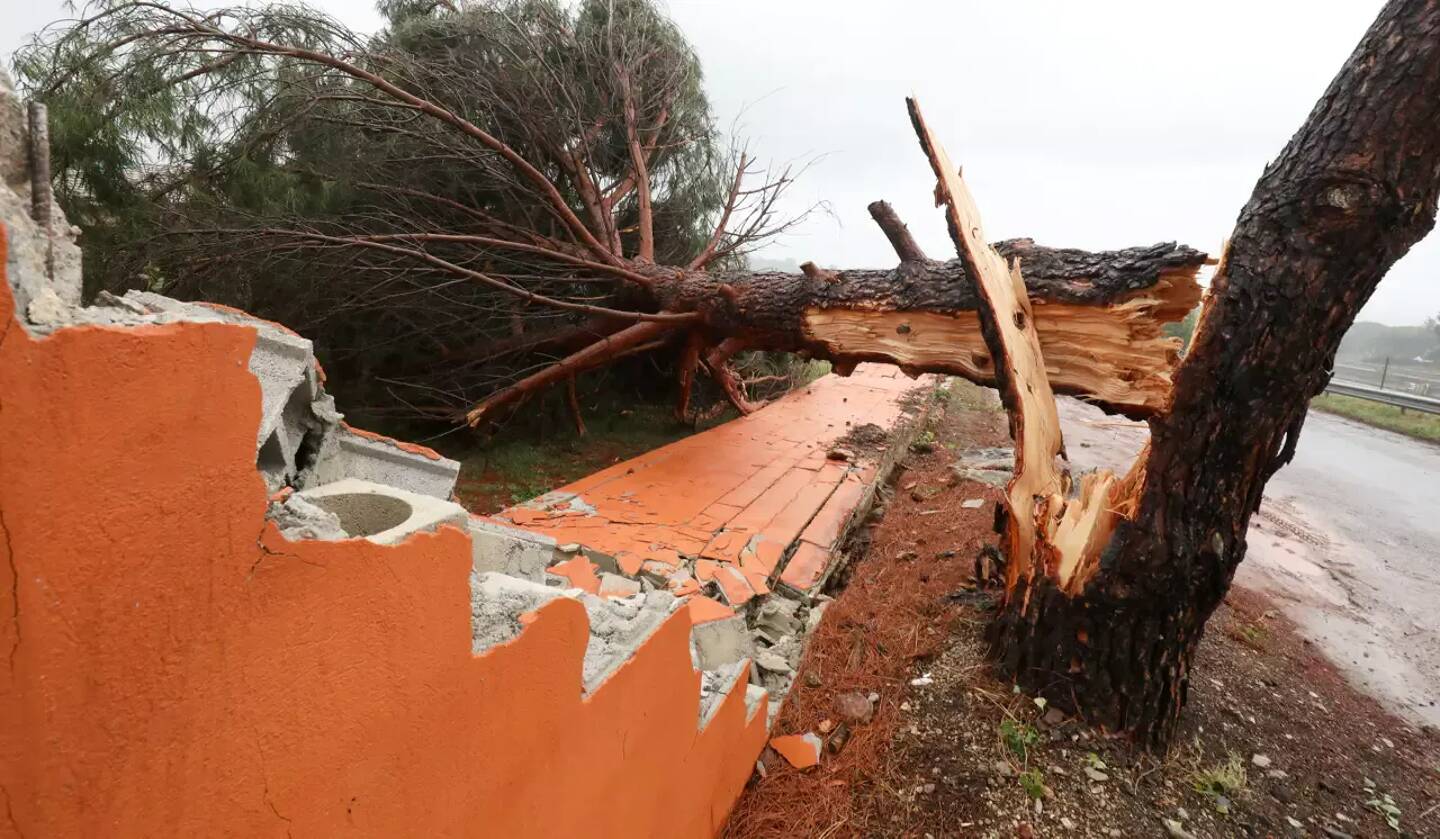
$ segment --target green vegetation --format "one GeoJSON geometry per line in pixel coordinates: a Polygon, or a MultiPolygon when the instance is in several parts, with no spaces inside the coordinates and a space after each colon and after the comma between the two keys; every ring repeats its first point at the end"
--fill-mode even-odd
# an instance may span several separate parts
{"type": "Polygon", "coordinates": [[[1027,759],[1029,748],[1039,741],[1039,733],[1030,725],[1010,719],[1006,719],[1001,722],[999,729],[1001,737],[1007,748],[1019,759],[1023,762],[1027,759]]]}
{"type": "Polygon", "coordinates": [[[1221,797],[1231,798],[1246,786],[1247,776],[1245,764],[1238,755],[1231,754],[1226,760],[1204,769],[1197,769],[1191,779],[1193,788],[1198,792],[1217,802],[1221,797]]]}
{"type": "Polygon", "coordinates": [[[1020,774],[1019,781],[1028,796],[1032,799],[1038,800],[1045,797],[1048,789],[1044,783],[1043,773],[1036,767],[1020,774]]]}
{"type": "Polygon", "coordinates": [[[1433,442],[1440,442],[1440,415],[1426,414],[1413,411],[1403,411],[1397,407],[1352,397],[1326,393],[1315,397],[1310,404],[1311,408],[1341,415],[1375,426],[1433,442]]]}

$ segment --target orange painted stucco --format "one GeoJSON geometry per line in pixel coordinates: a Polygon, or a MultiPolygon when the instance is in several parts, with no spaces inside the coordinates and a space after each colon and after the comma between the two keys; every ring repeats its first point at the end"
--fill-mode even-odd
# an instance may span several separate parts
{"type": "Polygon", "coordinates": [[[251,328],[218,324],[183,324],[129,329],[82,327],[35,339],[16,323],[8,286],[0,281],[0,685],[0,834],[29,836],[238,835],[677,837],[713,835],[742,787],[765,740],[763,712],[748,720],[741,689],[733,690],[704,731],[697,730],[699,681],[688,652],[689,609],[676,611],[629,662],[588,698],[580,690],[588,622],[578,602],[559,600],[528,617],[519,637],[478,657],[471,654],[469,539],[454,527],[388,547],[362,541],[289,543],[264,521],[267,492],[254,464],[261,391],[246,364],[256,336],[251,328]]]}

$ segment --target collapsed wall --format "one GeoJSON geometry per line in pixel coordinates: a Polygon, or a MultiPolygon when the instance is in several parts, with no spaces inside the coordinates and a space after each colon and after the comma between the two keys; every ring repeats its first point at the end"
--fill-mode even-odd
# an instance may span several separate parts
{"type": "Polygon", "coordinates": [[[917,427],[900,402],[913,383],[871,370],[842,388],[819,383],[796,417],[785,401],[700,443],[678,444],[640,458],[649,493],[632,487],[636,461],[491,520],[471,515],[451,499],[459,465],[428,449],[349,427],[328,394],[310,342],[286,328],[232,309],[135,291],[79,306],[79,257],[63,218],[46,234],[31,218],[18,104],[0,84],[0,267],[0,605],[0,784],[9,832],[26,835],[193,833],[476,833],[501,836],[711,836],[718,829],[749,775],[823,603],[845,534],[888,470],[884,447],[834,446],[841,415],[870,430],[917,427]],[[698,468],[697,448],[734,445],[732,479],[698,468]],[[694,514],[642,508],[655,494],[685,493],[687,480],[694,514]]]}

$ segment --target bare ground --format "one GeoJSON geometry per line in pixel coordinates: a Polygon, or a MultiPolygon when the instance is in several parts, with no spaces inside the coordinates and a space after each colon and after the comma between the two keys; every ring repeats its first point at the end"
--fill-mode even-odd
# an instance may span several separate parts
{"type": "Polygon", "coordinates": [[[949,465],[961,450],[1004,443],[1004,416],[965,387],[933,426],[934,451],[912,454],[868,546],[809,647],[797,684],[776,725],[776,734],[829,730],[830,745],[820,766],[799,772],[771,753],[734,811],[727,837],[957,836],[1020,837],[1440,836],[1440,734],[1401,720],[1350,684],[1264,595],[1237,587],[1212,619],[1199,652],[1182,730],[1168,755],[1153,756],[1043,709],[994,678],[984,658],[982,636],[992,604],[990,593],[973,589],[974,556],[993,539],[994,487],[952,479],[949,465]],[[875,717],[837,737],[836,697],[854,691],[879,694],[875,717]],[[962,506],[972,498],[986,499],[980,510],[962,506]]]}

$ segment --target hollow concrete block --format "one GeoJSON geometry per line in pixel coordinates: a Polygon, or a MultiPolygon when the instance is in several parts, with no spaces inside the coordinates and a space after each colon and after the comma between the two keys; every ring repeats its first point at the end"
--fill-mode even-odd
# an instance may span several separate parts
{"type": "Polygon", "coordinates": [[[450,498],[459,470],[459,463],[419,446],[415,446],[340,425],[323,440],[314,467],[303,481],[306,487],[321,485],[348,478],[355,478],[398,487],[411,492],[442,499],[450,498]]]}
{"type": "Polygon", "coordinates": [[[341,528],[349,538],[363,538],[379,544],[395,544],[420,531],[431,530],[446,524],[464,528],[468,525],[469,514],[460,505],[429,496],[354,478],[350,478],[298,492],[297,496],[309,503],[338,517],[341,528]]]}

